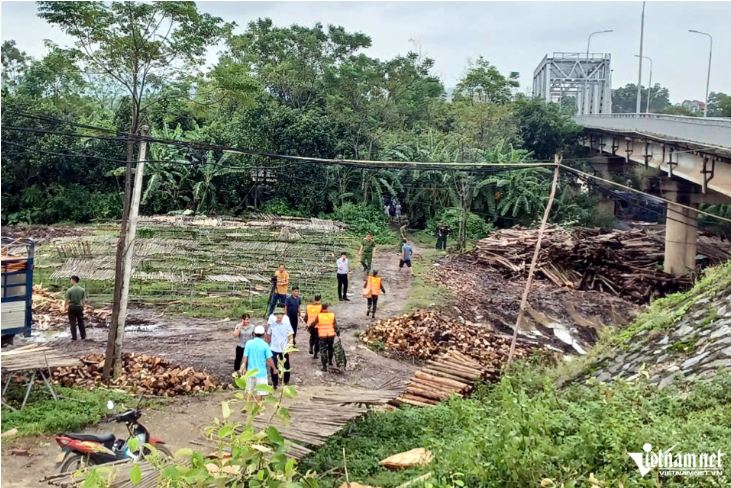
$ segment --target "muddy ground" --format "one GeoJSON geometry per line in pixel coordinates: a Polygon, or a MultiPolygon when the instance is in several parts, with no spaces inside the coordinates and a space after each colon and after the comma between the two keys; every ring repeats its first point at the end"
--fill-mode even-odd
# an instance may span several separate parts
{"type": "MultiPolygon", "coordinates": [[[[221,381],[230,381],[237,341],[231,336],[236,320],[209,320],[167,316],[155,310],[135,310],[134,316],[150,323],[130,328],[125,341],[125,350],[157,356],[213,374],[221,381]]],[[[373,320],[365,316],[366,309],[365,300],[360,294],[365,276],[353,263],[349,293],[351,302],[337,302],[334,306],[348,363],[347,370],[322,373],[320,361],[312,359],[307,350],[307,333],[303,334],[298,344],[303,349],[291,356],[292,384],[299,389],[316,389],[323,386],[345,385],[375,388],[394,378],[408,379],[417,368],[415,364],[384,357],[366,348],[356,337],[373,320]]],[[[191,447],[189,443],[220,413],[220,401],[231,397],[231,391],[196,397],[181,397],[173,399],[160,410],[147,410],[142,422],[154,435],[163,439],[174,449],[191,447]]],[[[36,487],[39,479],[54,473],[55,457],[59,450],[52,436],[37,436],[2,443],[2,486],[7,487],[36,487]],[[30,457],[10,456],[10,447],[30,450],[30,457]]],[[[382,294],[379,302],[378,319],[402,314],[410,292],[412,278],[406,273],[398,274],[398,254],[383,251],[376,254],[374,265],[384,279],[387,294],[382,294]]],[[[49,337],[48,344],[78,357],[105,350],[107,328],[88,329],[86,341],[71,342],[67,329],[49,337]]],[[[119,436],[127,437],[123,426],[112,424],[100,424],[84,429],[87,433],[112,432],[119,436]]],[[[264,318],[253,318],[255,324],[264,324],[264,318]]],[[[16,346],[24,345],[24,340],[17,340],[16,346]]]]}

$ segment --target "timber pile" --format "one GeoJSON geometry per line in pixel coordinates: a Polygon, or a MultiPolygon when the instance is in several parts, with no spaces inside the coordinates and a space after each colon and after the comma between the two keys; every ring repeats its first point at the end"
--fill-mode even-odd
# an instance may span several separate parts
{"type": "Polygon", "coordinates": [[[0,353],[0,364],[3,373],[8,372],[14,372],[63,367],[74,367],[80,363],[78,359],[59,352],[52,348],[36,344],[32,344],[0,353]]]}
{"type": "Polygon", "coordinates": [[[402,404],[421,407],[436,405],[443,400],[447,400],[453,395],[463,398],[469,394],[477,381],[488,380],[495,382],[499,376],[499,371],[494,369],[488,369],[472,358],[451,349],[445,354],[428,361],[426,366],[421,370],[416,372],[408,382],[406,391],[392,401],[391,403],[397,406],[402,404]]]}
{"type": "Polygon", "coordinates": [[[93,354],[82,359],[83,367],[74,367],[58,368],[52,371],[53,381],[64,386],[80,386],[92,389],[96,387],[105,387],[129,390],[137,394],[147,394],[167,397],[211,391],[218,387],[215,378],[211,375],[194,370],[192,367],[184,368],[174,365],[169,361],[157,357],[132,353],[123,353],[123,374],[118,378],[113,380],[107,385],[102,384],[102,374],[105,358],[104,354],[93,354]]]}
{"type": "MultiPolygon", "coordinates": [[[[644,303],[655,297],[687,289],[691,284],[689,276],[677,277],[657,269],[664,261],[664,236],[662,230],[633,229],[629,231],[576,228],[569,232],[555,226],[548,226],[545,231],[535,277],[547,279],[558,286],[582,290],[597,290],[626,298],[639,303],[644,303]]],[[[527,273],[538,236],[538,230],[516,227],[496,232],[477,242],[472,255],[478,262],[501,272],[509,278],[524,277],[527,273]]],[[[723,262],[731,257],[731,246],[727,241],[701,233],[698,250],[712,264],[723,262]]]]}
{"type": "MultiPolygon", "coordinates": [[[[44,330],[62,328],[67,327],[69,322],[64,299],[59,298],[41,285],[33,285],[32,307],[33,311],[33,328],[37,330],[44,330]]],[[[87,302],[84,307],[84,318],[86,327],[104,326],[112,312],[104,309],[94,309],[87,302]]]]}
{"type": "MultiPolygon", "coordinates": [[[[511,337],[500,335],[485,327],[465,324],[453,319],[447,318],[444,314],[434,311],[418,310],[410,314],[379,321],[373,324],[360,336],[367,344],[382,343],[389,349],[422,359],[429,360],[449,351],[455,351],[470,358],[486,368],[498,370],[507,358],[509,352],[511,337]]],[[[517,358],[525,357],[533,347],[519,339],[515,354],[517,358]]]]}

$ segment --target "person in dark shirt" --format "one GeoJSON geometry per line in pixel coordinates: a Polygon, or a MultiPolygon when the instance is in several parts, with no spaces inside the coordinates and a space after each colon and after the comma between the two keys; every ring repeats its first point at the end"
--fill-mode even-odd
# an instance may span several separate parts
{"type": "Polygon", "coordinates": [[[71,286],[67,291],[65,297],[65,302],[67,309],[70,326],[71,337],[73,341],[77,340],[77,326],[82,340],[86,339],[86,334],[84,320],[84,305],[86,298],[86,292],[79,284],[79,277],[75,275],[70,278],[71,286]]]}
{"type": "Polygon", "coordinates": [[[297,326],[298,326],[299,313],[301,302],[301,298],[299,295],[299,287],[294,287],[290,296],[285,299],[285,312],[288,317],[294,333],[294,344],[296,345],[297,326]]]}

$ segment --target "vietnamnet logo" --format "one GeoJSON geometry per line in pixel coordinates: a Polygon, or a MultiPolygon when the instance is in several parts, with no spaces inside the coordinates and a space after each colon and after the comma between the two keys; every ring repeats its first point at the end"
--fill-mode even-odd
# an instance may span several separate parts
{"type": "Polygon", "coordinates": [[[676,444],[666,451],[660,450],[656,453],[652,452],[652,444],[646,443],[643,447],[644,453],[628,453],[638,466],[641,476],[643,476],[653,469],[658,468],[661,475],[675,476],[679,475],[698,476],[722,476],[723,470],[722,457],[726,455],[719,450],[717,453],[700,453],[702,454],[672,452],[676,444]]]}

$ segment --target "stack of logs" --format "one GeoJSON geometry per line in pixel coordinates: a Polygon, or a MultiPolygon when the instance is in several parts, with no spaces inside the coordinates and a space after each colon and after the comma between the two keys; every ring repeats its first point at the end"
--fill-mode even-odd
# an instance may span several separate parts
{"type": "MultiPolygon", "coordinates": [[[[569,232],[555,226],[548,226],[545,231],[536,272],[536,278],[546,278],[558,286],[565,286],[582,290],[596,290],[624,297],[638,303],[644,303],[655,297],[687,289],[691,283],[688,277],[677,277],[657,269],[664,261],[664,240],[661,229],[633,229],[628,231],[575,228],[569,232]]],[[[473,254],[477,261],[501,272],[509,278],[526,276],[538,237],[538,229],[515,227],[497,232],[477,242],[473,254]]],[[[698,243],[698,253],[707,257],[708,264],[717,264],[728,259],[731,254],[731,244],[719,238],[701,234],[698,243]]]]}
{"type": "Polygon", "coordinates": [[[156,357],[131,353],[123,353],[123,374],[118,378],[111,380],[108,385],[102,382],[102,372],[105,359],[105,354],[93,354],[81,359],[85,366],[56,368],[52,372],[53,381],[64,386],[79,386],[91,389],[98,387],[103,388],[113,388],[131,391],[135,394],[146,394],[166,397],[204,392],[214,390],[218,386],[214,377],[205,373],[197,371],[191,367],[185,368],[175,366],[169,361],[156,357]]]}
{"type": "Polygon", "coordinates": [[[421,370],[416,372],[408,382],[406,391],[390,402],[396,406],[404,404],[420,407],[436,405],[442,400],[447,400],[453,395],[460,397],[465,397],[471,392],[476,382],[482,380],[498,381],[499,372],[493,369],[485,368],[473,359],[451,349],[445,354],[428,361],[426,366],[421,370]]]}

